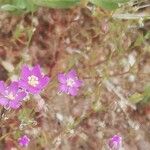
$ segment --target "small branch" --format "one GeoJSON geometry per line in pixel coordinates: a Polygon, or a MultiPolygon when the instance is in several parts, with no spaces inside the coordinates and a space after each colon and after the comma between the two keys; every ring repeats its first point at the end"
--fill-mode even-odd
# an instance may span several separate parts
{"type": "Polygon", "coordinates": [[[5,114],[5,113],[7,110],[3,107],[0,114],[0,122],[1,120],[5,114]]]}
{"type": "MultiPolygon", "coordinates": [[[[134,105],[127,100],[123,95],[113,84],[114,83],[112,83],[108,80],[104,80],[103,82],[104,84],[107,88],[108,89],[111,91],[112,91],[120,98],[120,102],[121,101],[125,104],[129,106],[133,109],[135,110],[136,109],[135,105],[134,105]]],[[[123,110],[122,106],[121,107],[123,110]]]]}
{"type": "Polygon", "coordinates": [[[143,13],[139,14],[131,14],[125,13],[127,14],[113,14],[113,16],[112,17],[116,19],[125,19],[127,20],[134,19],[132,20],[137,19],[148,17],[150,17],[150,15],[146,14],[141,14],[143,13]]]}
{"type": "Polygon", "coordinates": [[[13,133],[10,133],[12,132],[8,133],[0,137],[0,141],[3,140],[3,139],[13,133]]]}
{"type": "Polygon", "coordinates": [[[126,118],[127,122],[129,126],[130,127],[135,129],[136,130],[140,127],[140,123],[132,120],[130,117],[129,113],[126,111],[126,107],[127,105],[131,107],[132,109],[136,110],[136,109],[135,105],[131,104],[123,95],[109,80],[105,80],[104,82],[105,86],[109,89],[108,90],[112,91],[118,96],[120,100],[117,101],[118,105],[124,114],[126,118]]]}

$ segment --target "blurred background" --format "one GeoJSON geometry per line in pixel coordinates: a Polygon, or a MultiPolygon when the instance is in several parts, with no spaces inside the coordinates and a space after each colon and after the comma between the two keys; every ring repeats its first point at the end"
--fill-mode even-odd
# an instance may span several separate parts
{"type": "Polygon", "coordinates": [[[31,96],[23,105],[19,110],[9,110],[3,115],[3,107],[0,106],[1,111],[0,132],[0,150],[23,150],[21,149],[31,150],[108,150],[108,139],[116,134],[122,136],[122,148],[118,150],[150,150],[150,51],[150,2],[147,0],[133,0],[129,1],[115,0],[110,1],[98,0],[30,0],[0,0],[0,80],[7,82],[18,80],[22,65],[27,64],[33,66],[39,63],[44,73],[51,77],[51,81],[44,91],[39,95],[31,96]],[[67,72],[72,68],[77,71],[79,79],[83,80],[83,85],[80,89],[78,95],[74,97],[63,93],[59,93],[58,88],[57,74],[67,72]],[[31,138],[28,147],[24,148],[19,145],[17,140],[22,134],[26,134],[31,138]]]}

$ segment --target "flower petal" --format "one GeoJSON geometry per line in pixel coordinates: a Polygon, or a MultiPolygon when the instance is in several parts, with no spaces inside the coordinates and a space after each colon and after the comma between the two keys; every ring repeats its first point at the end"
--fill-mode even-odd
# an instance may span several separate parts
{"type": "Polygon", "coordinates": [[[31,71],[27,65],[24,65],[21,71],[21,79],[27,80],[25,79],[29,78],[27,77],[31,75],[31,71]]]}
{"type": "Polygon", "coordinates": [[[0,98],[0,105],[5,106],[7,105],[9,100],[7,98],[1,97],[0,98]]]}
{"type": "Polygon", "coordinates": [[[66,74],[58,74],[58,78],[59,82],[65,84],[67,79],[65,75],[66,74]]]}
{"type": "Polygon", "coordinates": [[[78,88],[73,87],[69,87],[68,91],[70,95],[75,96],[77,95],[78,89],[78,88]]]}
{"type": "Polygon", "coordinates": [[[59,91],[62,92],[68,93],[68,89],[67,85],[63,84],[60,84],[59,87],[59,91]]]}
{"type": "Polygon", "coordinates": [[[41,72],[40,65],[35,65],[37,66],[34,66],[32,70],[32,74],[38,77],[38,78],[42,78],[42,73],[41,72]]]}
{"type": "Polygon", "coordinates": [[[19,83],[19,87],[25,89],[27,89],[29,85],[26,81],[23,80],[19,80],[18,83],[19,83]]]}
{"type": "Polygon", "coordinates": [[[22,103],[20,101],[12,100],[10,101],[9,102],[9,107],[14,109],[18,109],[21,105],[22,103]]]}
{"type": "Polygon", "coordinates": [[[77,73],[75,69],[72,69],[66,74],[67,78],[73,78],[77,77],[77,73]]]}
{"type": "Polygon", "coordinates": [[[3,96],[3,94],[5,90],[5,86],[4,81],[0,81],[0,92],[3,96]]]}
{"type": "Polygon", "coordinates": [[[74,87],[80,87],[81,86],[83,82],[80,80],[76,80],[74,84],[74,87]]]}
{"type": "Polygon", "coordinates": [[[6,89],[8,92],[9,94],[11,92],[15,95],[19,89],[18,82],[12,82],[6,89]]]}
{"type": "Polygon", "coordinates": [[[35,94],[40,93],[41,89],[40,87],[40,89],[36,87],[34,87],[30,85],[25,81],[24,80],[20,80],[19,82],[19,86],[23,89],[32,94],[35,94]]]}
{"type": "Polygon", "coordinates": [[[26,97],[27,93],[25,92],[19,92],[17,95],[16,99],[17,101],[21,101],[26,97]]]}
{"type": "Polygon", "coordinates": [[[41,79],[40,80],[40,84],[36,87],[40,89],[46,86],[47,86],[47,85],[50,80],[51,79],[47,76],[45,76],[41,79]]]}
{"type": "Polygon", "coordinates": [[[29,85],[29,87],[27,89],[28,92],[32,94],[39,94],[40,93],[42,89],[40,87],[40,89],[29,85]]]}

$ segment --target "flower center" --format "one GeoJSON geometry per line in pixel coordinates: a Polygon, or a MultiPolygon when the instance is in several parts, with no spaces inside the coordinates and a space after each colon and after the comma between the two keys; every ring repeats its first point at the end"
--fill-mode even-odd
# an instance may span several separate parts
{"type": "Polygon", "coordinates": [[[14,100],[15,98],[12,92],[11,92],[5,97],[11,100],[14,100]]]}
{"type": "Polygon", "coordinates": [[[33,75],[32,75],[28,77],[28,84],[34,87],[35,87],[39,84],[39,80],[38,77],[37,77],[33,75]]]}
{"type": "Polygon", "coordinates": [[[68,78],[70,79],[67,79],[67,86],[73,87],[75,83],[75,82],[72,78],[68,78]]]}

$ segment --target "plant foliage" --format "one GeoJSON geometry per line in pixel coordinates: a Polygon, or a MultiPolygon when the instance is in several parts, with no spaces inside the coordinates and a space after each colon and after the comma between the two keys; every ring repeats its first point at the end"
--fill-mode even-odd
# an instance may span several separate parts
{"type": "MultiPolygon", "coordinates": [[[[52,8],[68,8],[72,7],[76,5],[78,5],[83,1],[81,0],[0,0],[0,10],[2,11],[19,12],[32,12],[36,11],[39,6],[42,6],[52,8]]],[[[128,0],[95,0],[87,0],[88,3],[91,3],[99,7],[101,7],[105,9],[114,10],[118,8],[120,6],[117,4],[122,3],[124,3],[130,1],[128,0]]]]}

